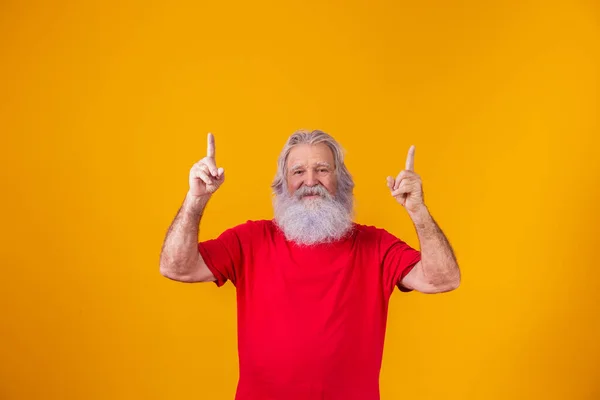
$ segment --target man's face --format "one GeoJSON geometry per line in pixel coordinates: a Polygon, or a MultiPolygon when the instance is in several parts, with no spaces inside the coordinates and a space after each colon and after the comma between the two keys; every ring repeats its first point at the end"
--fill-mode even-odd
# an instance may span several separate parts
{"type": "Polygon", "coordinates": [[[275,220],[284,233],[287,239],[303,245],[310,245],[341,239],[352,227],[352,216],[348,206],[342,203],[337,195],[338,185],[335,169],[333,152],[324,142],[314,145],[304,144],[294,146],[288,155],[286,180],[287,188],[287,193],[281,193],[274,197],[275,220]]]}
{"type": "MultiPolygon", "coordinates": [[[[289,195],[292,195],[303,186],[312,187],[320,184],[328,191],[331,196],[335,195],[337,188],[337,181],[335,172],[334,157],[330,148],[324,143],[319,143],[314,145],[304,144],[295,146],[289,153],[287,163],[287,174],[286,178],[289,195]]],[[[313,198],[318,197],[318,195],[304,197],[307,198],[313,198]]]]}

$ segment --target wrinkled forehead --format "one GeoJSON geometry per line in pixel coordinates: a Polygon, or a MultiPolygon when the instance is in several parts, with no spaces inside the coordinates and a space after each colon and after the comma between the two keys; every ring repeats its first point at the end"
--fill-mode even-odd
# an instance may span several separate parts
{"type": "Polygon", "coordinates": [[[303,169],[308,167],[309,168],[315,168],[324,167],[329,169],[333,168],[331,164],[327,162],[325,162],[319,161],[312,164],[307,164],[299,162],[298,163],[292,164],[288,167],[288,171],[293,172],[297,170],[303,169]]]}
{"type": "Polygon", "coordinates": [[[302,144],[294,146],[289,152],[286,165],[288,170],[289,171],[295,168],[304,167],[312,167],[325,166],[333,169],[335,163],[333,153],[327,144],[323,143],[318,143],[316,144],[302,144]]]}

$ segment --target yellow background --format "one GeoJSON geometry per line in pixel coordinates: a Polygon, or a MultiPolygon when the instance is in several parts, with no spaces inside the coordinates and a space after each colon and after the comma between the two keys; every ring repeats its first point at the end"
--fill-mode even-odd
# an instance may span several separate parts
{"type": "Polygon", "coordinates": [[[600,399],[599,233],[600,169],[598,110],[600,8],[594,1],[429,1],[185,2],[4,2],[0,3],[1,260],[0,295],[0,399],[232,399],[238,377],[234,287],[177,284],[159,276],[158,258],[164,235],[186,192],[189,167],[206,154],[206,132],[215,133],[218,164],[226,169],[227,181],[212,200],[202,225],[201,238],[209,238],[246,219],[271,218],[270,185],[285,138],[298,128],[323,129],[338,138],[347,151],[347,163],[356,181],[357,222],[382,226],[417,247],[416,235],[404,210],[390,197],[384,179],[401,171],[409,145],[416,144],[416,171],[422,176],[427,204],[455,247],[464,276],[460,290],[446,295],[393,294],[381,379],[382,399],[600,399]]]}

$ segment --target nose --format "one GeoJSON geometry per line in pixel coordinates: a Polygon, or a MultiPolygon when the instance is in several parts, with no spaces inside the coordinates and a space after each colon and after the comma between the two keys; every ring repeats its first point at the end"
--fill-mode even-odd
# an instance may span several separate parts
{"type": "Polygon", "coordinates": [[[318,182],[318,180],[316,178],[315,172],[312,170],[307,171],[307,172],[304,184],[307,186],[311,187],[316,185],[318,182]]]}

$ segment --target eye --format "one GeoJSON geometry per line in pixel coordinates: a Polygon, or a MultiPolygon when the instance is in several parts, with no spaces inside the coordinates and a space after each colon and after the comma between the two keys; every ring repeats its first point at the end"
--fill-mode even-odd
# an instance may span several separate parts
{"type": "Polygon", "coordinates": [[[327,173],[328,171],[328,169],[322,168],[323,169],[319,169],[319,172],[323,173],[327,173]]]}
{"type": "Polygon", "coordinates": [[[301,170],[296,170],[298,171],[294,171],[293,174],[296,175],[302,174],[304,172],[301,170]]]}

